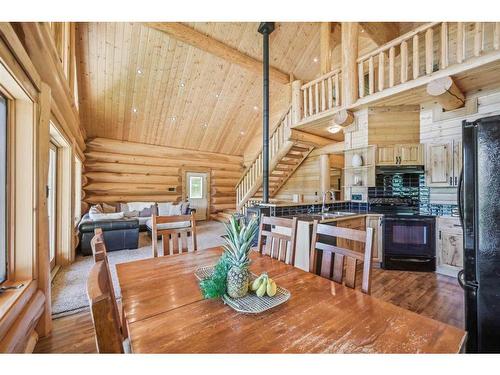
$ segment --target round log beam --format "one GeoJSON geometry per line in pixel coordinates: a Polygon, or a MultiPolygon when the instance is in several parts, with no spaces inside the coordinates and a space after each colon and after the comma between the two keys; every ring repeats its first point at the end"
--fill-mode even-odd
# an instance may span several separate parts
{"type": "Polygon", "coordinates": [[[465,102],[465,98],[464,95],[455,83],[452,78],[448,76],[434,80],[427,84],[426,90],[428,94],[434,98],[443,108],[443,109],[447,111],[457,109],[464,106],[465,102]]]}

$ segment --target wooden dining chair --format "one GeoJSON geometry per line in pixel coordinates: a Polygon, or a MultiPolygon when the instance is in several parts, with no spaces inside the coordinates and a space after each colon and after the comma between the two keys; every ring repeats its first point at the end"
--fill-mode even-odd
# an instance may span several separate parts
{"type": "Polygon", "coordinates": [[[93,323],[95,330],[96,344],[99,353],[124,353],[124,345],[123,347],[124,337],[121,330],[120,318],[111,280],[108,267],[106,260],[100,260],[93,265],[90,271],[87,282],[87,291],[93,323]]]}
{"type": "Polygon", "coordinates": [[[359,261],[363,263],[363,269],[361,291],[370,295],[371,287],[371,264],[373,248],[373,228],[368,228],[363,231],[322,224],[315,220],[313,224],[309,266],[310,272],[314,273],[340,283],[344,280],[345,285],[355,289],[357,262],[359,261]],[[364,243],[364,253],[357,252],[330,244],[337,242],[333,240],[339,238],[364,243]]]}
{"type": "MultiPolygon", "coordinates": [[[[96,228],[94,237],[91,240],[91,246],[95,263],[102,261],[105,263],[105,268],[108,275],[106,280],[109,280],[110,285],[109,292],[112,298],[115,302],[117,314],[120,311],[116,303],[116,298],[113,286],[111,272],[108,259],[106,247],[104,241],[103,232],[101,228],[96,228]]],[[[123,337],[128,337],[128,332],[125,319],[124,312],[125,311],[121,310],[120,329],[123,337]]]]}
{"type": "Polygon", "coordinates": [[[296,232],[297,230],[297,218],[289,219],[285,218],[265,216],[262,213],[260,220],[258,243],[257,249],[261,254],[268,255],[273,259],[277,259],[291,265],[295,265],[296,232]],[[277,228],[286,228],[286,232],[290,232],[290,234],[281,233],[281,230],[277,228]]]}
{"type": "Polygon", "coordinates": [[[104,242],[104,237],[103,232],[101,228],[96,228],[94,232],[95,234],[90,243],[91,245],[94,261],[96,262],[103,259],[107,258],[107,253],[106,248],[104,242]]]}
{"type": "Polygon", "coordinates": [[[158,256],[157,242],[158,236],[161,236],[164,256],[172,255],[177,253],[180,254],[189,251],[188,244],[188,237],[190,237],[193,251],[197,251],[196,224],[194,213],[188,215],[164,216],[153,215],[152,218],[151,228],[152,232],[152,246],[153,258],[158,256]]]}

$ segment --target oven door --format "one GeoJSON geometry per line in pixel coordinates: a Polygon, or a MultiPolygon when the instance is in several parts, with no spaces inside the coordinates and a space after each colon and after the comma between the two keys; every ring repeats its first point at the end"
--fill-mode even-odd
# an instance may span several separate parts
{"type": "Polygon", "coordinates": [[[384,220],[384,254],[388,255],[408,257],[418,257],[435,258],[435,218],[424,218],[386,217],[384,220]]]}

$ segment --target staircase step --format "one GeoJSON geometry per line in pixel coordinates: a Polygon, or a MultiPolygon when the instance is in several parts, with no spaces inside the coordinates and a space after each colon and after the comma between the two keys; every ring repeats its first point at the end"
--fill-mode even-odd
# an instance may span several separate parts
{"type": "Polygon", "coordinates": [[[292,151],[305,152],[309,151],[309,148],[297,146],[295,144],[291,149],[292,151]]]}
{"type": "Polygon", "coordinates": [[[302,159],[303,157],[303,155],[302,154],[298,155],[293,154],[289,153],[285,155],[284,158],[297,159],[302,159]]]}
{"type": "Polygon", "coordinates": [[[293,161],[280,160],[278,163],[278,165],[289,165],[293,166],[297,165],[297,162],[293,161]]]}

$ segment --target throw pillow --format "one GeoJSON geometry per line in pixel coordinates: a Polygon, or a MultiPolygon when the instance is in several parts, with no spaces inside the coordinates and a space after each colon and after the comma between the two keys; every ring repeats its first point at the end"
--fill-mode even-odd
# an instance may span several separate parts
{"type": "Polygon", "coordinates": [[[187,215],[189,214],[189,210],[190,204],[188,201],[185,201],[181,202],[182,206],[181,210],[183,215],[187,215]]]}
{"type": "Polygon", "coordinates": [[[100,204],[96,204],[98,205],[92,205],[89,210],[89,217],[92,214],[96,214],[103,213],[103,212],[102,208],[100,204]]]}
{"type": "Polygon", "coordinates": [[[138,217],[139,213],[138,211],[125,211],[127,212],[123,212],[125,218],[134,218],[138,217]]]}
{"type": "Polygon", "coordinates": [[[172,216],[181,215],[182,213],[182,203],[181,205],[180,203],[176,205],[172,204],[170,208],[170,214],[168,215],[172,216]]]}
{"type": "Polygon", "coordinates": [[[164,203],[159,203],[157,204],[158,208],[158,215],[161,216],[168,216],[170,215],[170,211],[172,204],[171,202],[162,202],[164,203]]]}
{"type": "Polygon", "coordinates": [[[123,219],[124,214],[122,213],[124,212],[114,213],[90,213],[89,211],[89,217],[94,221],[113,220],[123,219]]]}
{"type": "Polygon", "coordinates": [[[133,211],[132,209],[131,211],[127,203],[120,203],[119,206],[119,211],[126,213],[126,212],[133,211]]]}
{"type": "Polygon", "coordinates": [[[139,217],[149,217],[153,215],[153,207],[155,206],[152,206],[144,208],[139,212],[139,217]]]}
{"type": "Polygon", "coordinates": [[[104,213],[116,213],[116,207],[108,204],[106,203],[102,203],[103,214],[104,213]]]}

